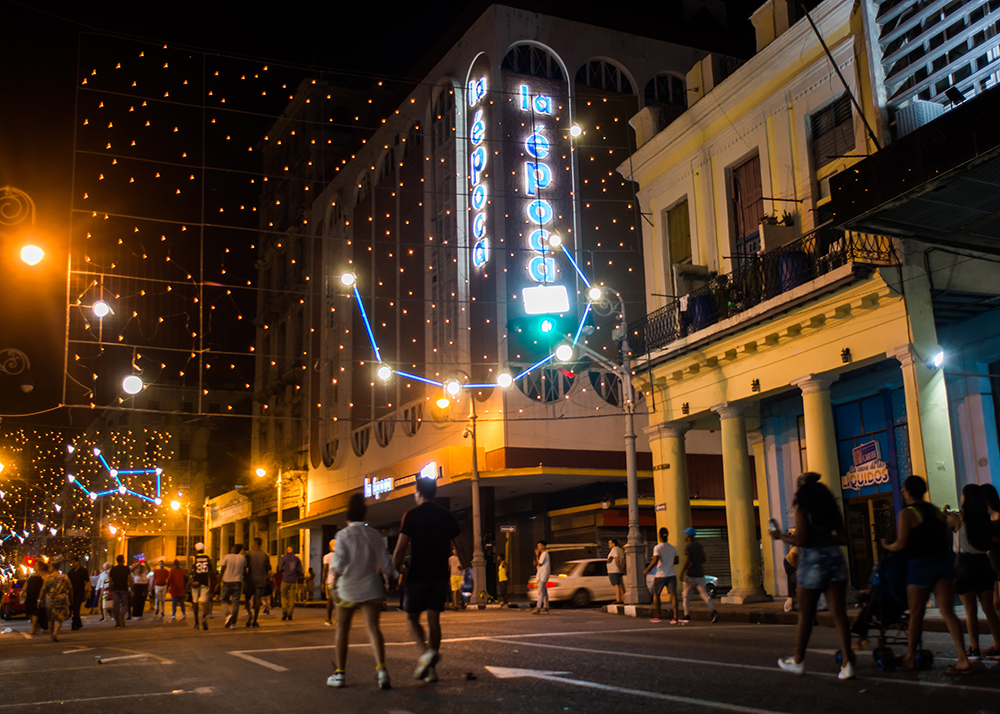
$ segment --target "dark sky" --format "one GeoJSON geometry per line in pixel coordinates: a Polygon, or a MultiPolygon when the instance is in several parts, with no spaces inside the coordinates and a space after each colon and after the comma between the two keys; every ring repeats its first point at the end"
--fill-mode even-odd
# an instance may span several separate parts
{"type": "MultiPolygon", "coordinates": [[[[29,193],[37,206],[34,233],[49,255],[41,265],[29,269],[16,258],[23,240],[14,230],[0,226],[0,347],[16,347],[30,354],[35,390],[26,396],[10,378],[0,372],[0,415],[40,411],[58,405],[62,392],[67,254],[74,152],[74,120],[78,41],[81,32],[117,34],[297,66],[306,74],[310,65],[328,71],[323,74],[332,81],[336,71],[398,80],[415,74],[447,48],[490,3],[479,0],[436,0],[432,3],[296,2],[259,2],[231,3],[178,1],[169,4],[36,2],[29,5],[0,0],[0,17],[4,31],[0,49],[0,186],[11,185],[29,193]]],[[[680,0],[620,5],[621,11],[609,15],[607,2],[514,2],[508,3],[606,26],[689,43],[729,54],[746,55],[753,37],[746,19],[757,1],[727,2],[735,32],[682,23],[682,5],[698,5],[680,0]]]]}

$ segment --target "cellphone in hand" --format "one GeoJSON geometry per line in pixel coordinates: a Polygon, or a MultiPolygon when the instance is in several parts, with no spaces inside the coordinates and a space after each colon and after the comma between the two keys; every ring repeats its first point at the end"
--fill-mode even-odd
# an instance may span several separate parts
{"type": "Polygon", "coordinates": [[[780,531],[779,525],[775,518],[773,518],[769,520],[770,531],[771,529],[772,533],[774,531],[780,531]]]}

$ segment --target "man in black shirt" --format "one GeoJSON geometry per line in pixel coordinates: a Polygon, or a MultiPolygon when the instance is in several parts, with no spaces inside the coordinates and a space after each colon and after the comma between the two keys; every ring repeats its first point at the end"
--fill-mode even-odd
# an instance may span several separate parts
{"type": "Polygon", "coordinates": [[[125,558],[123,554],[116,557],[117,564],[110,569],[109,573],[111,584],[113,603],[112,616],[116,623],[115,627],[125,627],[125,617],[127,613],[129,588],[132,579],[130,569],[124,564],[125,558]]]}
{"type": "Polygon", "coordinates": [[[689,622],[689,600],[692,590],[697,590],[711,612],[711,622],[716,623],[719,618],[719,614],[707,592],[703,566],[705,559],[704,551],[701,545],[696,539],[696,531],[692,526],[683,531],[686,543],[685,552],[685,561],[680,574],[684,584],[683,595],[683,606],[684,614],[680,621],[683,625],[689,622]]]}
{"type": "Polygon", "coordinates": [[[71,568],[68,575],[73,587],[72,598],[72,630],[80,629],[82,625],[80,610],[86,595],[86,587],[89,582],[89,577],[86,569],[81,566],[79,556],[73,556],[71,560],[71,568]]]}
{"type": "Polygon", "coordinates": [[[407,591],[405,605],[409,629],[421,653],[414,675],[415,679],[432,682],[437,680],[435,665],[440,660],[439,651],[441,640],[440,616],[449,594],[449,557],[460,529],[452,514],[433,502],[436,491],[436,478],[417,477],[415,499],[418,505],[404,514],[393,558],[393,566],[398,571],[406,555],[407,546],[412,545],[410,565],[407,574],[407,591]],[[427,611],[427,640],[420,622],[420,615],[427,611]]]}
{"type": "Polygon", "coordinates": [[[211,595],[211,575],[214,571],[214,566],[211,559],[204,552],[204,543],[199,542],[195,544],[196,555],[194,561],[193,574],[189,581],[189,587],[191,591],[194,616],[194,629],[199,628],[199,606],[204,605],[202,611],[205,615],[201,619],[201,626],[203,630],[208,630],[207,617],[208,602],[211,595]]]}

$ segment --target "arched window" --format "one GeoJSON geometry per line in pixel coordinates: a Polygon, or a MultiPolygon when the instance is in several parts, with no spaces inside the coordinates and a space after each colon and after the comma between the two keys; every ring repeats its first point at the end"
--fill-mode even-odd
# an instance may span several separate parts
{"type": "Polygon", "coordinates": [[[654,76],[647,84],[645,88],[645,100],[647,104],[663,104],[687,106],[687,100],[685,83],[683,79],[671,74],[661,73],[654,76]]]}
{"type": "Polygon", "coordinates": [[[542,48],[532,45],[516,45],[508,51],[501,64],[503,70],[550,80],[563,81],[564,77],[559,62],[551,55],[542,48]]]}
{"type": "Polygon", "coordinates": [[[515,382],[520,391],[530,399],[547,403],[557,401],[565,397],[572,386],[574,378],[564,370],[557,368],[543,368],[534,370],[515,382]]]}
{"type": "Polygon", "coordinates": [[[359,178],[358,187],[358,197],[357,202],[359,203],[369,196],[371,192],[371,176],[366,172],[359,178]]]}
{"type": "Polygon", "coordinates": [[[626,74],[617,66],[603,60],[595,60],[582,65],[576,76],[576,83],[590,87],[625,94],[633,94],[634,90],[626,74]]]}

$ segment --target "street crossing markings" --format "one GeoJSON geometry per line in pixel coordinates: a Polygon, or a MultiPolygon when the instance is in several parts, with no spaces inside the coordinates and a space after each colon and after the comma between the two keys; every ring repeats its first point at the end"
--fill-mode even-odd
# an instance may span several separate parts
{"type": "Polygon", "coordinates": [[[163,692],[139,693],[86,698],[53,700],[43,701],[0,704],[0,709],[9,709],[50,705],[59,705],[132,699],[138,699],[150,697],[176,696],[185,694],[210,695],[215,693],[215,689],[211,687],[199,687],[191,690],[175,690],[163,692]]]}
{"type": "Polygon", "coordinates": [[[499,679],[524,678],[533,678],[568,685],[628,695],[737,712],[741,714],[782,714],[775,711],[743,706],[722,702],[634,689],[588,681],[571,679],[562,676],[565,672],[486,666],[486,670],[499,679]]]}

